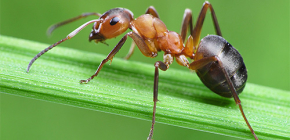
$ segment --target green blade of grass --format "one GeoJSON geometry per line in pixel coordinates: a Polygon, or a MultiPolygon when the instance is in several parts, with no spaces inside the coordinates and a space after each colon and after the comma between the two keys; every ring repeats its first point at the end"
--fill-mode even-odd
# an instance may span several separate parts
{"type": "MultiPolygon", "coordinates": [[[[49,45],[4,36],[0,36],[0,93],[18,95],[31,98],[43,100],[111,113],[135,118],[148,120],[149,125],[152,118],[153,94],[153,84],[154,66],[146,64],[114,58],[112,65],[106,64],[99,74],[100,75],[87,84],[79,84],[79,80],[88,78],[94,73],[99,64],[106,56],[88,52],[59,47],[55,48],[39,58],[33,65],[29,73],[26,73],[26,69],[29,62],[37,53],[49,45]]],[[[223,98],[213,93],[202,84],[195,73],[172,69],[170,69],[165,72],[160,71],[159,90],[159,101],[157,107],[156,119],[157,123],[164,123],[172,125],[245,139],[254,139],[245,123],[233,99],[229,99],[223,98]]],[[[247,83],[245,90],[240,96],[244,110],[248,119],[257,135],[260,139],[290,139],[290,92],[247,83]]],[[[157,131],[154,135],[158,135],[157,131]]]]}

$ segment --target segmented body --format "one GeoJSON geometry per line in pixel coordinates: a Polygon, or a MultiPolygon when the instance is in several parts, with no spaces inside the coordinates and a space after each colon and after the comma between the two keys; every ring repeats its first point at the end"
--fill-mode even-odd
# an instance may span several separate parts
{"type": "MultiPolygon", "coordinates": [[[[201,59],[205,57],[216,56],[220,59],[236,90],[239,95],[242,92],[245,86],[247,79],[247,71],[243,59],[238,51],[229,43],[221,37],[217,36],[208,36],[203,38],[197,50],[196,54],[195,61],[201,59]]],[[[200,69],[196,70],[196,72],[199,77],[204,84],[205,85],[214,92],[224,97],[232,97],[232,94],[229,88],[224,75],[218,63],[219,62],[211,62],[200,69]]]]}

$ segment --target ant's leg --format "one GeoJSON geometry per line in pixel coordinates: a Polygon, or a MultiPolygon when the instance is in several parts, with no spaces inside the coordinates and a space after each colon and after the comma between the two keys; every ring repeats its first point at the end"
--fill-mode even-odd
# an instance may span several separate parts
{"type": "Polygon", "coordinates": [[[70,19],[60,22],[49,27],[47,31],[47,35],[50,36],[53,31],[57,28],[61,26],[72,22],[86,17],[89,16],[94,15],[99,17],[102,15],[98,13],[94,13],[94,12],[92,13],[85,13],[80,15],[76,17],[74,17],[70,19]]]}
{"type": "Polygon", "coordinates": [[[185,36],[186,38],[188,28],[189,28],[191,36],[190,35],[186,43],[186,44],[191,43],[190,45],[186,45],[185,48],[185,50],[189,57],[191,57],[193,56],[189,54],[192,53],[193,53],[198,46],[200,38],[200,35],[202,27],[206,13],[208,8],[210,8],[211,13],[215,28],[217,35],[222,36],[218,22],[214,11],[212,5],[208,2],[207,1],[204,3],[197,21],[195,28],[193,30],[193,24],[192,13],[190,9],[186,9],[184,13],[181,30],[181,36],[184,43],[185,41],[185,36]]]}
{"type": "Polygon", "coordinates": [[[159,16],[156,9],[152,6],[148,7],[145,13],[146,14],[150,14],[154,17],[159,18],[159,16]]]}
{"type": "Polygon", "coordinates": [[[170,67],[168,66],[172,63],[173,59],[173,56],[170,54],[165,54],[164,57],[164,62],[160,61],[157,61],[154,66],[155,66],[154,84],[153,95],[153,100],[154,104],[153,109],[152,124],[149,135],[147,138],[147,140],[152,140],[154,127],[155,121],[156,108],[156,104],[158,100],[158,86],[159,74],[159,70],[157,69],[160,69],[164,71],[165,71],[170,67]]]}
{"type": "Polygon", "coordinates": [[[149,49],[147,45],[141,37],[137,34],[133,32],[129,32],[124,36],[114,48],[108,55],[100,64],[97,70],[94,75],[93,75],[89,78],[86,80],[80,80],[80,83],[87,83],[91,80],[96,76],[97,76],[100,71],[105,63],[109,61],[109,60],[113,61],[112,60],[115,55],[121,48],[127,39],[127,36],[131,37],[135,42],[139,48],[143,55],[147,56],[148,57],[152,57],[157,55],[149,49]]]}
{"type": "Polygon", "coordinates": [[[191,28],[189,28],[190,30],[190,34],[194,33],[193,32],[193,26],[192,15],[192,11],[190,9],[186,9],[184,13],[183,20],[182,20],[181,35],[183,42],[185,41],[185,38],[187,34],[188,26],[191,28]]]}
{"type": "Polygon", "coordinates": [[[128,34],[133,32],[130,32],[126,34],[119,42],[114,48],[108,55],[100,64],[97,70],[94,75],[93,75],[89,78],[86,80],[80,80],[80,83],[87,83],[91,80],[96,76],[97,76],[100,71],[105,63],[110,60],[112,61],[112,60],[115,55],[121,48],[127,39],[128,34]]]}
{"type": "Polygon", "coordinates": [[[125,57],[123,58],[126,60],[128,60],[132,55],[135,49],[135,45],[136,45],[134,41],[132,41],[129,51],[125,57]]]}
{"type": "Polygon", "coordinates": [[[192,34],[191,34],[194,40],[193,40],[195,48],[196,47],[197,47],[199,43],[201,31],[205,16],[208,8],[210,8],[211,13],[213,22],[215,27],[216,33],[217,35],[222,36],[220,28],[215,14],[214,10],[212,6],[209,2],[206,1],[203,5],[203,6],[200,13],[196,24],[192,34]]]}
{"type": "Polygon", "coordinates": [[[241,113],[245,121],[251,132],[255,138],[257,140],[259,140],[258,139],[255,133],[247,119],[244,113],[243,109],[241,105],[241,102],[236,91],[232,82],[222,63],[218,57],[217,56],[213,56],[211,57],[206,57],[196,61],[192,62],[189,66],[190,69],[195,70],[196,70],[203,67],[209,63],[212,62],[217,61],[221,68],[223,72],[229,87],[236,103],[239,107],[241,113]]]}
{"type": "MultiPolygon", "coordinates": [[[[156,10],[153,6],[149,6],[151,7],[148,7],[145,13],[146,14],[150,14],[154,17],[159,18],[159,16],[156,10]]],[[[125,57],[123,58],[127,60],[132,56],[132,55],[134,51],[135,47],[135,45],[136,45],[134,41],[132,41],[129,51],[125,57]]]]}
{"type": "Polygon", "coordinates": [[[244,113],[243,109],[241,105],[241,102],[236,91],[236,89],[235,89],[233,84],[228,74],[224,68],[223,64],[222,63],[219,59],[220,58],[216,57],[218,60],[218,62],[223,72],[225,77],[230,89],[236,103],[239,107],[241,113],[246,123],[249,128],[255,139],[256,140],[258,140],[258,138],[255,133],[247,119],[244,113]]]}

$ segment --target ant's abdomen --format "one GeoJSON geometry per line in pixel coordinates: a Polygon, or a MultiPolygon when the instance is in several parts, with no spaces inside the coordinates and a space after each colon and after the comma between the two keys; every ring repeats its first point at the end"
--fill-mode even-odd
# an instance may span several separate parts
{"type": "MultiPolygon", "coordinates": [[[[223,38],[219,36],[214,35],[210,35],[202,39],[198,49],[196,55],[195,61],[205,57],[216,56],[218,57],[227,73],[237,92],[239,95],[243,91],[247,78],[247,71],[245,65],[241,56],[239,52],[230,44],[223,38]]],[[[227,83],[223,72],[220,66],[217,61],[215,62],[211,62],[203,67],[195,71],[199,77],[204,84],[205,85],[214,92],[224,97],[232,97],[232,94],[227,83]]]]}

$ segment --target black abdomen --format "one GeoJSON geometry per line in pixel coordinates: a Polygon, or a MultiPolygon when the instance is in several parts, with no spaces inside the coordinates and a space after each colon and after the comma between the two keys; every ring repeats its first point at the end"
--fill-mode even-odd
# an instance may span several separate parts
{"type": "MultiPolygon", "coordinates": [[[[240,94],[244,89],[247,78],[247,71],[245,65],[241,56],[237,50],[223,38],[219,36],[213,35],[209,35],[202,39],[198,49],[196,53],[197,59],[196,57],[195,61],[205,57],[218,56],[222,63],[224,68],[229,76],[238,94],[240,94]]],[[[218,62],[212,62],[199,69],[195,71],[199,77],[204,84],[205,85],[214,92],[224,97],[232,97],[232,94],[227,83],[223,72],[218,62]]]]}

